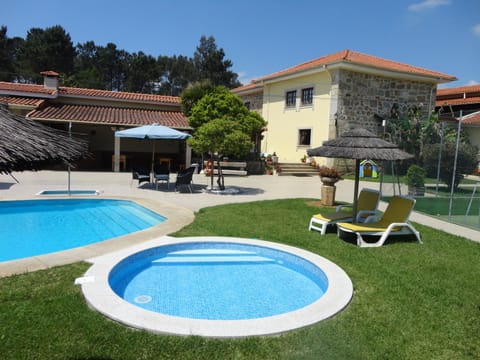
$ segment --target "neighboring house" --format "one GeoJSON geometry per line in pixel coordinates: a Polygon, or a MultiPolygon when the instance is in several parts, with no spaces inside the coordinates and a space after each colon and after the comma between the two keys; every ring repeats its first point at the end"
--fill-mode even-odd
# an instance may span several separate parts
{"type": "Polygon", "coordinates": [[[357,127],[362,127],[379,134],[383,134],[383,120],[405,115],[410,107],[419,107],[424,117],[434,110],[437,84],[457,80],[454,76],[364,54],[349,50],[344,50],[256,79],[249,84],[232,90],[239,96],[250,109],[260,112],[268,124],[262,143],[262,151],[271,154],[275,152],[281,162],[298,162],[305,155],[308,148],[320,146],[323,141],[334,138],[345,131],[357,127]]]}
{"type": "MultiPolygon", "coordinates": [[[[437,92],[436,103],[436,108],[442,115],[456,118],[457,122],[459,120],[461,115],[462,122],[461,126],[468,135],[472,144],[477,146],[480,150],[480,85],[472,85],[470,86],[466,86],[450,88],[440,89],[437,92]]],[[[479,151],[478,158],[480,162],[480,153],[479,151]]]]}
{"type": "MultiPolygon", "coordinates": [[[[68,131],[70,122],[73,136],[87,139],[92,157],[77,164],[77,168],[83,170],[112,170],[114,149],[114,134],[116,130],[156,123],[182,131],[189,131],[188,121],[181,109],[180,98],[169,96],[121,92],[59,86],[59,75],[52,71],[41,72],[44,77],[44,84],[40,85],[0,82],[0,103],[7,104],[9,110],[25,116],[28,119],[41,122],[50,126],[68,131]]],[[[151,162],[152,142],[132,139],[121,139],[121,168],[126,170],[136,166],[147,167],[151,162]]],[[[184,141],[157,141],[155,149],[158,155],[172,159],[175,168],[190,162],[189,154],[184,141]]]]}

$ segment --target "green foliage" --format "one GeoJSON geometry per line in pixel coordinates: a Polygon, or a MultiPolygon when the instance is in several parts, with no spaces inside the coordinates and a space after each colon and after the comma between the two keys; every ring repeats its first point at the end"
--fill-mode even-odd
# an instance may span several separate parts
{"type": "Polygon", "coordinates": [[[416,160],[420,159],[420,155],[422,140],[421,131],[420,112],[418,108],[414,107],[408,110],[407,116],[393,119],[387,122],[387,131],[391,136],[392,142],[398,145],[402,149],[407,152],[414,155],[416,160]]]}
{"type": "Polygon", "coordinates": [[[226,118],[212,120],[199,127],[195,133],[194,137],[188,140],[189,145],[198,153],[216,153],[227,156],[233,156],[242,157],[248,152],[252,144],[249,136],[240,129],[239,123],[233,120],[226,118]]]}
{"type": "Polygon", "coordinates": [[[405,179],[406,184],[413,187],[422,187],[425,185],[425,181],[426,171],[421,167],[417,165],[414,164],[409,166],[405,179]]]}
{"type": "Polygon", "coordinates": [[[192,109],[189,119],[189,123],[194,129],[194,137],[189,139],[189,143],[193,150],[200,153],[205,152],[216,153],[227,156],[235,156],[242,157],[247,155],[252,146],[258,138],[262,130],[266,123],[260,115],[254,112],[249,111],[243,104],[239,97],[233,94],[225,88],[216,87],[214,92],[208,93],[199,100],[192,109]]]}
{"type": "Polygon", "coordinates": [[[214,85],[208,80],[204,80],[187,87],[181,94],[181,99],[182,109],[184,113],[187,117],[191,117],[191,112],[193,108],[197,103],[201,99],[206,95],[213,92],[217,91],[219,92],[223,91],[223,87],[219,87],[214,85]]]}
{"type": "Polygon", "coordinates": [[[198,101],[192,109],[189,119],[189,125],[195,129],[212,120],[213,119],[221,118],[227,116],[234,118],[242,117],[242,118],[246,116],[249,110],[244,106],[240,98],[229,91],[225,88],[217,88],[217,90],[213,92],[209,92],[198,101]]]}
{"type": "Polygon", "coordinates": [[[59,73],[67,75],[73,73],[74,63],[74,59],[76,55],[76,50],[69,35],[61,26],[57,26],[49,27],[44,30],[39,28],[33,28],[28,31],[26,38],[19,50],[19,56],[17,66],[17,72],[22,73],[24,78],[28,80],[38,81],[41,77],[40,72],[48,70],[53,70],[59,73]]]}
{"type": "Polygon", "coordinates": [[[18,37],[14,38],[8,38],[7,33],[7,26],[1,26],[0,29],[0,81],[11,81],[15,79],[15,66],[18,55],[19,50],[22,45],[24,41],[23,39],[18,37]]]}
{"type": "Polygon", "coordinates": [[[129,58],[129,65],[125,82],[125,91],[147,93],[152,93],[155,87],[152,79],[155,79],[159,77],[159,70],[157,64],[156,59],[150,55],[147,55],[140,51],[140,52],[132,54],[129,58]]]}
{"type": "Polygon", "coordinates": [[[181,55],[153,57],[140,51],[132,54],[118,47],[113,43],[109,43],[105,46],[96,45],[93,40],[73,46],[70,35],[59,25],[44,29],[36,28],[29,29],[25,40],[19,37],[8,38],[6,26],[0,27],[0,80],[26,82],[41,82],[42,78],[39,73],[46,70],[53,70],[61,74],[65,85],[79,87],[123,91],[138,92],[178,96],[190,85],[200,81],[207,81],[216,86],[236,87],[240,85],[237,74],[231,70],[232,61],[225,58],[225,51],[217,46],[214,38],[202,36],[193,58],[181,55]]]}
{"type": "Polygon", "coordinates": [[[215,42],[215,38],[212,36],[208,37],[202,36],[200,39],[200,43],[194,55],[193,62],[197,72],[198,80],[209,80],[214,85],[224,86],[230,88],[241,86],[237,79],[238,75],[230,70],[233,65],[232,60],[224,59],[225,55],[223,48],[218,48],[215,42]]]}
{"type": "Polygon", "coordinates": [[[160,74],[159,83],[160,81],[160,86],[157,91],[161,94],[175,96],[180,96],[183,90],[187,88],[191,84],[196,81],[197,75],[192,59],[182,55],[178,56],[175,55],[170,57],[166,56],[159,57],[156,64],[160,74]]]}
{"type": "MultiPolygon", "coordinates": [[[[475,168],[477,163],[477,148],[474,146],[463,142],[459,143],[456,172],[455,177],[452,184],[456,147],[456,143],[452,141],[447,141],[443,146],[441,154],[440,173],[440,179],[446,184],[449,189],[453,186],[455,190],[464,178],[464,174],[471,174],[475,168]]],[[[437,175],[438,159],[440,155],[440,144],[433,144],[425,147],[423,155],[423,161],[427,175],[436,179],[437,175]]]]}

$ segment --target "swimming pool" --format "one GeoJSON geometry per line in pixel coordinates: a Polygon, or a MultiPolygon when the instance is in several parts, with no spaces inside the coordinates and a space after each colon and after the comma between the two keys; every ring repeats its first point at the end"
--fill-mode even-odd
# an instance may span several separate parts
{"type": "Polygon", "coordinates": [[[353,287],[346,273],[334,263],[315,254],[290,246],[258,240],[236,238],[196,237],[179,239],[163,237],[141,246],[93,259],[94,264],[80,281],[84,295],[91,306],[110,318],[130,326],[162,333],[219,337],[232,337],[275,334],[312,324],[332,316],[348,304],[353,294],[353,287]]]}
{"type": "Polygon", "coordinates": [[[114,267],[109,277],[109,283],[115,293],[132,304],[153,311],[169,315],[189,318],[217,320],[234,320],[258,318],[289,312],[309,305],[323,296],[328,287],[328,280],[322,270],[304,259],[286,252],[264,247],[245,244],[201,242],[155,247],[130,256],[114,267]]]}
{"type": "Polygon", "coordinates": [[[148,228],[165,221],[165,218],[131,201],[106,199],[57,199],[53,200],[34,200],[0,201],[0,261],[6,261],[25,258],[79,247],[117,237],[148,228]]]}

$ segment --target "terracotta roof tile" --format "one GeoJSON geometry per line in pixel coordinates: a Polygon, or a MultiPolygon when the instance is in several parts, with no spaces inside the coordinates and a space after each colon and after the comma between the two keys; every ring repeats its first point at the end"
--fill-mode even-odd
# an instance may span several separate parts
{"type": "Polygon", "coordinates": [[[480,85],[476,84],[478,85],[474,85],[457,87],[438,89],[437,92],[437,97],[441,96],[456,95],[462,95],[462,97],[464,93],[480,93],[480,85]]]}
{"type": "Polygon", "coordinates": [[[452,81],[457,79],[453,76],[426,69],[405,64],[373,56],[353,51],[347,49],[342,51],[318,58],[260,78],[252,81],[257,82],[271,79],[282,76],[322,67],[324,65],[331,65],[339,63],[348,63],[367,66],[375,68],[405,73],[422,76],[428,76],[438,78],[445,81],[452,81]]]}
{"type": "Polygon", "coordinates": [[[26,106],[37,107],[42,105],[46,100],[44,99],[33,98],[27,97],[5,96],[0,96],[0,103],[4,103],[12,105],[17,105],[26,106]]]}
{"type": "Polygon", "coordinates": [[[167,103],[172,104],[180,104],[180,98],[175,96],[171,96],[148,94],[141,93],[121,92],[104,90],[92,89],[81,88],[65,87],[59,87],[59,94],[69,96],[79,96],[99,98],[110,99],[114,99],[126,101],[145,102],[167,103]]]}
{"type": "Polygon", "coordinates": [[[50,70],[46,71],[39,72],[41,73],[39,74],[46,76],[59,77],[60,75],[60,74],[54,71],[50,70]]]}
{"type": "MultiPolygon", "coordinates": [[[[171,104],[180,104],[180,98],[175,96],[171,96],[148,94],[140,93],[122,92],[92,89],[68,87],[58,87],[58,96],[85,97],[126,101],[171,104]]],[[[0,92],[26,93],[30,96],[36,96],[48,95],[53,96],[57,95],[57,90],[46,88],[42,85],[13,83],[7,82],[0,82],[0,92]]]]}
{"type": "Polygon", "coordinates": [[[54,89],[50,89],[46,88],[42,85],[28,84],[14,83],[8,82],[0,82],[0,91],[6,92],[29,93],[33,96],[37,94],[38,96],[45,95],[49,95],[54,96],[57,91],[54,89]]]}
{"type": "Polygon", "coordinates": [[[43,108],[31,111],[26,117],[37,120],[50,121],[71,121],[89,123],[94,123],[112,125],[119,125],[138,126],[156,123],[166,126],[179,129],[184,129],[189,128],[188,124],[188,120],[182,112],[166,111],[143,109],[123,108],[108,106],[74,105],[72,104],[51,104],[43,108]]]}
{"type": "Polygon", "coordinates": [[[462,124],[469,125],[475,125],[480,126],[480,111],[478,111],[465,116],[462,119],[462,124]]]}
{"type": "Polygon", "coordinates": [[[437,97],[435,105],[437,107],[439,107],[443,105],[456,105],[454,106],[462,105],[479,104],[480,107],[480,96],[475,96],[477,97],[457,98],[439,98],[437,97]]]}

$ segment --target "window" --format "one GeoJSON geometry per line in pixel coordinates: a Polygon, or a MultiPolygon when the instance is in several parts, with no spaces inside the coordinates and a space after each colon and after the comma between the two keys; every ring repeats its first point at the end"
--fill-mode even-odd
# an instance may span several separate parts
{"type": "Polygon", "coordinates": [[[313,103],[313,87],[308,88],[302,89],[301,96],[301,104],[304,105],[312,105],[313,103]]]}
{"type": "Polygon", "coordinates": [[[250,110],[251,110],[251,102],[245,102],[244,104],[247,109],[250,110]]]}
{"type": "Polygon", "coordinates": [[[296,90],[292,91],[288,91],[286,94],[286,107],[295,107],[296,103],[296,90]]]}
{"type": "Polygon", "coordinates": [[[299,132],[299,137],[298,144],[301,146],[310,146],[311,144],[311,129],[300,129],[299,132]]]}

